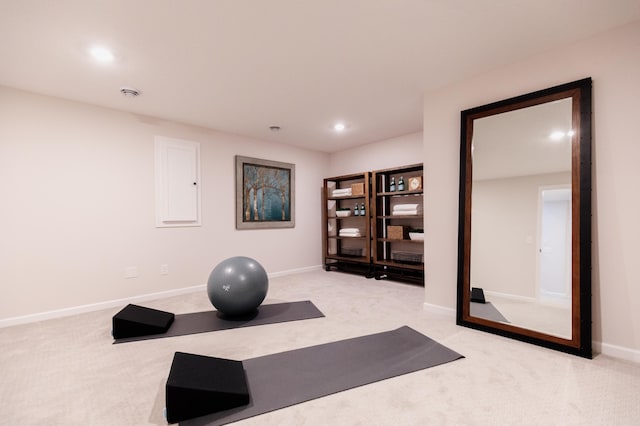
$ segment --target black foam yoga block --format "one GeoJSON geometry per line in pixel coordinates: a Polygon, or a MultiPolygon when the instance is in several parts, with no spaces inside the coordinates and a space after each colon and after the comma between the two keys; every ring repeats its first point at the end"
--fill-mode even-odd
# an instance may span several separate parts
{"type": "Polygon", "coordinates": [[[478,288],[472,287],[471,297],[471,301],[473,302],[480,303],[486,303],[484,293],[482,288],[478,288]]]}
{"type": "Polygon", "coordinates": [[[113,317],[112,332],[115,339],[165,333],[173,322],[175,315],[172,313],[144,307],[136,305],[129,304],[113,317]]]}
{"type": "Polygon", "coordinates": [[[180,352],[175,352],[166,387],[166,406],[167,422],[173,423],[217,412],[248,404],[250,400],[244,367],[241,361],[210,357],[180,352]]]}

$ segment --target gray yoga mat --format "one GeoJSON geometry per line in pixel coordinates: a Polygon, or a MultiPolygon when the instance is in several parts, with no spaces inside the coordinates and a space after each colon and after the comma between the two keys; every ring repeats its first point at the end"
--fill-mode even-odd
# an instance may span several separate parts
{"type": "Polygon", "coordinates": [[[182,426],[220,425],[247,418],[371,383],[417,371],[459,359],[464,357],[407,326],[395,330],[249,359],[243,362],[251,399],[248,405],[181,422],[182,426]]]}
{"type": "Polygon", "coordinates": [[[474,302],[470,302],[470,316],[477,317],[498,322],[509,322],[497,309],[491,302],[481,303],[474,302]]]}
{"type": "Polygon", "coordinates": [[[216,310],[176,315],[174,321],[166,333],[117,339],[113,344],[186,335],[237,328],[262,325],[324,317],[323,313],[310,301],[300,301],[296,302],[261,305],[256,313],[250,316],[232,319],[222,316],[216,310]]]}

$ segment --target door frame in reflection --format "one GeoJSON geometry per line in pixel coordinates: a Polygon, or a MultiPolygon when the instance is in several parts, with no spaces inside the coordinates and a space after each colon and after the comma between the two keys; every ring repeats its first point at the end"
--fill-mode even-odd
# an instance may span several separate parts
{"type": "Polygon", "coordinates": [[[536,294],[539,303],[565,308],[571,309],[571,184],[565,185],[541,186],[539,189],[539,195],[537,248],[537,265],[536,294]],[[562,233],[563,238],[557,240],[562,246],[561,260],[563,260],[562,269],[563,281],[561,291],[552,291],[558,289],[550,288],[545,281],[545,263],[549,266],[549,262],[545,262],[545,231],[549,224],[545,218],[550,219],[545,213],[545,206],[557,202],[561,202],[565,204],[566,210],[563,215],[566,220],[561,224],[562,228],[557,230],[562,233]],[[555,200],[545,200],[545,193],[556,192],[555,200]]]}

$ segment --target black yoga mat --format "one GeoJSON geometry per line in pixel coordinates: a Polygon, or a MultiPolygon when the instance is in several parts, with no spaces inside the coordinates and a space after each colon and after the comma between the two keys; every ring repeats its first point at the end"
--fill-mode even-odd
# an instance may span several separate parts
{"type": "Polygon", "coordinates": [[[424,369],[464,357],[409,327],[405,326],[395,330],[254,358],[243,361],[251,400],[248,405],[181,422],[182,426],[218,425],[240,420],[367,384],[424,369]]]}
{"type": "Polygon", "coordinates": [[[117,339],[113,343],[121,343],[144,340],[178,336],[245,327],[324,317],[323,313],[310,301],[301,301],[297,302],[261,305],[256,313],[247,317],[229,319],[215,310],[185,314],[176,315],[174,321],[166,333],[117,339]]]}
{"type": "Polygon", "coordinates": [[[489,302],[483,303],[470,302],[470,316],[477,317],[498,322],[509,322],[497,309],[494,305],[489,302]]]}

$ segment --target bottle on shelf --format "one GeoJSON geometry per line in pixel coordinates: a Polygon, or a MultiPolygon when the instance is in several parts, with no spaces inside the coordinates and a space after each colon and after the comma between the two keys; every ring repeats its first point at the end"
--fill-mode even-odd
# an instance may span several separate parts
{"type": "Polygon", "coordinates": [[[363,203],[361,203],[360,211],[360,215],[362,216],[366,216],[365,204],[363,203]]]}
{"type": "Polygon", "coordinates": [[[390,180],[389,190],[390,192],[394,192],[396,189],[395,178],[392,176],[390,180]]]}
{"type": "Polygon", "coordinates": [[[404,191],[404,181],[403,176],[400,176],[398,183],[398,191],[404,191]]]}
{"type": "Polygon", "coordinates": [[[358,204],[356,203],[354,207],[354,216],[359,216],[358,204]]]}

